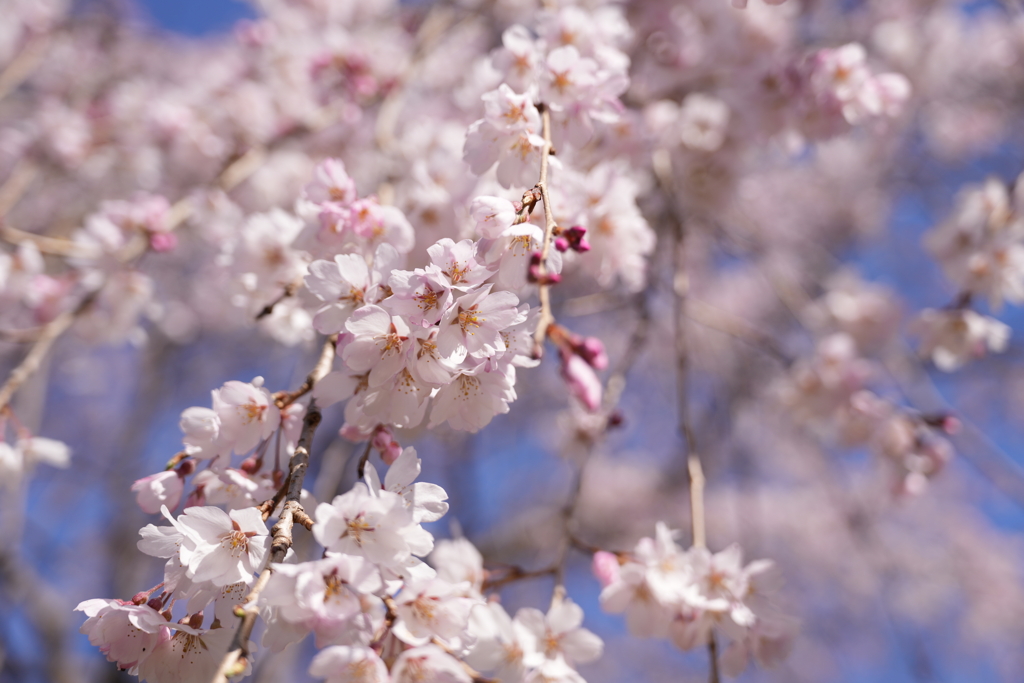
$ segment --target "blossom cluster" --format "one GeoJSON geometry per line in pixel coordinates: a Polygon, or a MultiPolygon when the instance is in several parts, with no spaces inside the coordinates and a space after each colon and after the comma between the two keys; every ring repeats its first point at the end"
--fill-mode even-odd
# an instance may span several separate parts
{"type": "Polygon", "coordinates": [[[970,305],[975,298],[984,298],[991,309],[998,311],[1004,302],[1018,304],[1024,302],[1024,219],[1020,214],[1019,179],[1011,188],[997,178],[989,178],[981,185],[965,187],[959,195],[952,215],[925,236],[925,243],[943,269],[947,277],[958,289],[957,300],[943,309],[923,309],[914,323],[916,334],[920,337],[921,353],[931,359],[939,369],[949,372],[989,353],[1005,351],[1009,341],[1010,327],[995,318],[973,310],[970,305]]]}
{"type": "Polygon", "coordinates": [[[946,437],[959,431],[959,422],[950,415],[925,415],[884,394],[886,371],[876,357],[892,348],[901,317],[894,295],[886,288],[865,282],[851,272],[843,272],[832,278],[822,296],[807,307],[804,314],[808,327],[819,335],[813,354],[797,359],[790,368],[788,377],[778,387],[778,396],[793,420],[809,428],[820,436],[846,447],[868,446],[895,472],[897,493],[920,494],[927,488],[928,480],[940,472],[953,456],[953,449],[946,437]]]}
{"type": "Polygon", "coordinates": [[[738,675],[747,667],[751,656],[764,666],[776,665],[788,655],[795,635],[795,622],[775,611],[768,598],[778,589],[779,582],[771,561],[762,559],[743,566],[741,548],[735,544],[716,554],[696,545],[684,551],[674,540],[677,535],[659,521],[654,538],[642,538],[631,553],[614,554],[603,551],[594,554],[593,570],[603,587],[600,597],[602,609],[612,613],[624,613],[630,633],[637,636],[670,638],[679,649],[688,650],[707,644],[716,628],[731,640],[722,656],[723,671],[732,677],[738,675]]]}
{"type": "MultiPolygon", "coordinates": [[[[310,665],[310,674],[332,682],[449,680],[470,683],[477,670],[498,672],[507,681],[582,681],[574,665],[595,660],[603,650],[601,640],[582,626],[583,611],[565,596],[546,613],[525,607],[512,620],[499,603],[484,599],[485,572],[481,555],[466,539],[436,542],[421,524],[438,520],[448,511],[447,494],[439,486],[417,481],[421,465],[414,449],[408,448],[391,464],[382,483],[373,465],[368,465],[365,480],[329,503],[316,504],[311,531],[324,550],[322,559],[300,563],[293,553],[270,565],[271,575],[256,604],[266,624],[260,643],[270,651],[279,651],[313,633],[319,652],[310,665]],[[422,560],[429,555],[433,567],[422,560]]],[[[271,539],[262,515],[256,506],[225,511],[215,506],[191,506],[175,518],[164,505],[160,510],[170,525],[143,527],[138,547],[147,554],[167,560],[163,582],[129,601],[93,599],[77,606],[88,618],[81,629],[111,662],[147,681],[209,681],[219,665],[234,631],[230,627],[235,610],[266,563],[271,539]],[[174,604],[185,604],[186,615],[172,623],[174,604]]]]}
{"type": "MultiPolygon", "coordinates": [[[[37,378],[99,393],[91,349],[104,344],[125,360],[212,338],[305,350],[323,344],[330,370],[294,391],[276,391],[260,378],[206,385],[211,402],[181,412],[182,444],[165,468],[132,484],[138,508],[165,521],[145,527],[139,549],[165,565],[161,584],[128,600],[85,600],[83,631],[110,661],[148,681],[210,681],[229,647],[241,612],[261,617],[247,653],[278,652],[313,634],[318,650],[309,674],[330,681],[582,681],[578,669],[603,650],[577,604],[557,590],[550,608],[505,611],[481,554],[465,539],[436,542],[425,526],[447,513],[446,492],[419,479],[420,461],[403,443],[433,429],[478,432],[514,409],[546,445],[553,420],[543,389],[570,395],[557,427],[575,439],[564,452],[581,483],[565,510],[566,525],[605,530],[604,519],[643,520],[677,480],[663,482],[635,457],[601,463],[610,428],[644,417],[629,448],[646,449],[672,393],[715,418],[689,426],[710,454],[750,445],[766,468],[805,457],[794,445],[809,432],[831,446],[868,449],[888,466],[897,494],[921,494],[952,459],[956,418],[917,410],[888,377],[904,359],[898,334],[907,316],[892,291],[843,272],[821,283],[821,273],[861,235],[877,232],[899,191],[921,175],[921,149],[948,158],[989,149],[1011,132],[1020,104],[996,95],[1021,91],[1019,21],[986,6],[966,17],[958,3],[802,3],[767,0],[399,3],[392,0],[253,0],[256,17],[207,42],[166,41],[64,0],[9,0],[0,32],[0,240],[0,342],[14,372],[0,390],[0,487],[15,506],[40,500],[26,485],[36,465],[68,466],[70,448],[34,434],[37,378]],[[297,484],[288,466],[305,442],[311,473],[319,466],[308,425],[344,415],[341,437],[365,443],[365,479],[327,503],[297,484]],[[313,556],[285,553],[269,527],[286,512],[319,543],[313,556]],[[805,431],[750,418],[766,395],[805,431]],[[389,468],[382,482],[368,459],[375,449],[389,468]],[[548,350],[551,372],[533,371],[548,350]]],[[[685,650],[728,640],[721,663],[734,675],[752,659],[768,667],[789,652],[795,628],[765,600],[774,587],[766,561],[743,564],[739,549],[682,548],[663,523],[631,553],[595,553],[604,609],[625,615],[631,633],[670,639],[685,650]]],[[[946,372],[1009,346],[1010,328],[981,309],[1024,301],[1020,185],[993,180],[963,190],[952,214],[925,241],[957,290],[950,305],[910,312],[921,355],[946,372]]],[[[780,496],[758,525],[783,529],[820,474],[809,461],[792,465],[793,496],[780,496]]],[[[779,561],[798,574],[828,566],[837,535],[831,529],[779,561]]],[[[89,484],[113,481],[100,458],[116,449],[89,448],[89,484]]],[[[514,549],[525,557],[552,538],[536,532],[514,549]]],[[[561,579],[563,564],[523,575],[561,579]]],[[[26,515],[3,510],[15,537],[26,515]]]]}

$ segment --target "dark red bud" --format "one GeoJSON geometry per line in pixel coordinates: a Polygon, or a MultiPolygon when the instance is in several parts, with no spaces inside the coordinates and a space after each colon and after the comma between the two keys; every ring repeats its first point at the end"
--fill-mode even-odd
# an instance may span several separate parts
{"type": "Polygon", "coordinates": [[[261,460],[255,456],[251,456],[243,460],[239,467],[240,470],[250,475],[255,475],[259,470],[262,464],[261,460]]]}
{"type": "Polygon", "coordinates": [[[565,239],[569,248],[581,253],[589,251],[591,247],[585,238],[586,228],[579,226],[573,226],[568,229],[561,232],[565,239]]]}

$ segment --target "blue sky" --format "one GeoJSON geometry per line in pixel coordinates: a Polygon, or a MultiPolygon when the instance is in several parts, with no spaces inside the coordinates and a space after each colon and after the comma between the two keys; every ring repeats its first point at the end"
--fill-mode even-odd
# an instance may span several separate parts
{"type": "Polygon", "coordinates": [[[188,35],[206,35],[230,30],[234,23],[240,19],[254,16],[251,6],[241,0],[138,0],[137,4],[141,7],[144,15],[151,22],[166,29],[188,35]]]}

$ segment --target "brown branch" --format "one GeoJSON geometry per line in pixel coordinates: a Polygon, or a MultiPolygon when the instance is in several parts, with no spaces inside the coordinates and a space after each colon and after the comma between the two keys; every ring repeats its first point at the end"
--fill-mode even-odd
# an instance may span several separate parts
{"type": "Polygon", "coordinates": [[[542,150],[540,176],[536,187],[540,190],[544,207],[545,227],[538,268],[540,312],[534,336],[533,357],[540,358],[543,354],[543,349],[548,327],[556,320],[551,312],[550,293],[550,284],[547,280],[548,271],[547,260],[554,231],[556,227],[548,185],[549,156],[552,152],[552,145],[550,112],[547,107],[541,104],[538,108],[541,114],[544,143],[542,150]]]}
{"type": "Polygon", "coordinates": [[[317,382],[330,372],[336,351],[337,335],[332,335],[325,343],[322,348],[320,357],[315,367],[307,376],[303,383],[297,390],[287,393],[275,394],[274,399],[277,406],[282,409],[293,403],[299,398],[310,392],[317,382]]]}
{"type": "Polygon", "coordinates": [[[24,159],[17,163],[0,188],[0,217],[6,216],[17,203],[39,173],[36,165],[24,159]]]}
{"type": "Polygon", "coordinates": [[[495,578],[488,578],[483,582],[482,591],[495,590],[511,583],[522,580],[547,576],[555,574],[559,568],[553,566],[538,570],[526,570],[517,566],[512,566],[504,574],[495,578]]]}
{"type": "MultiPolygon", "coordinates": [[[[316,430],[323,416],[313,400],[311,400],[305,415],[301,432],[295,451],[290,460],[286,486],[282,487],[286,491],[284,507],[280,518],[273,528],[271,549],[264,567],[252,588],[235,612],[241,619],[234,638],[213,679],[214,683],[227,683],[228,679],[243,672],[247,663],[249,639],[259,613],[253,606],[273,572],[272,564],[281,562],[293,543],[292,530],[295,522],[311,529],[312,521],[299,504],[304,479],[309,465],[311,447],[316,430]]],[[[326,375],[330,367],[330,362],[323,362],[324,357],[332,360],[334,348],[331,339],[325,343],[321,358],[310,376],[312,386],[326,375]]]]}
{"type": "MultiPolygon", "coordinates": [[[[44,326],[25,360],[14,370],[0,390],[0,410],[8,404],[13,394],[36,370],[56,339],[67,330],[78,316],[82,314],[95,299],[106,284],[105,282],[86,296],[76,308],[59,316],[44,326]]],[[[218,175],[216,184],[226,191],[236,186],[252,175],[257,169],[269,150],[278,144],[295,136],[297,132],[293,131],[278,137],[270,146],[252,149],[228,164],[218,175]]],[[[168,226],[171,231],[189,218],[195,210],[190,196],[175,203],[169,211],[168,226]]],[[[116,256],[121,263],[127,263],[141,256],[148,249],[149,241],[144,235],[137,235],[137,239],[130,241],[116,256]]],[[[73,242],[16,231],[19,238],[32,239],[38,246],[43,245],[55,249],[73,249],[73,242]]],[[[326,124],[325,120],[309,129],[313,131],[326,124]]],[[[8,227],[5,231],[13,230],[8,227]]]]}
{"type": "Polygon", "coordinates": [[[30,351],[22,361],[11,373],[0,389],[0,410],[4,409],[10,402],[15,392],[37,371],[46,355],[56,340],[70,327],[77,317],[93,303],[99,292],[96,290],[85,296],[79,304],[74,308],[64,312],[45,325],[30,351]]]}
{"type": "Polygon", "coordinates": [[[0,101],[16,89],[30,76],[42,59],[49,44],[50,39],[48,35],[41,35],[30,39],[27,43],[12,61],[11,60],[0,74],[0,101]]]}
{"type": "Polygon", "coordinates": [[[262,308],[255,318],[258,321],[272,314],[276,306],[284,300],[293,296],[301,285],[301,282],[292,282],[285,285],[281,294],[262,308]]]}

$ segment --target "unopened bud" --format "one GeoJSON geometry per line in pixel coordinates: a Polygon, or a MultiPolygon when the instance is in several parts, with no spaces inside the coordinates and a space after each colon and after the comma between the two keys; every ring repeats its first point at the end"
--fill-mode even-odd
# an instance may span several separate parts
{"type": "Polygon", "coordinates": [[[239,469],[249,475],[255,475],[259,470],[262,464],[261,459],[254,455],[247,458],[240,463],[239,469]]]}
{"type": "Polygon", "coordinates": [[[532,283],[543,285],[551,285],[558,284],[561,280],[561,276],[556,273],[546,273],[542,272],[541,263],[541,254],[535,251],[531,256],[530,265],[528,271],[528,281],[532,283]]]}
{"type": "MultiPolygon", "coordinates": [[[[562,231],[560,239],[564,238],[568,247],[580,253],[586,252],[590,250],[589,242],[585,238],[586,228],[579,226],[573,226],[568,229],[562,231]]],[[[561,249],[561,251],[565,251],[566,249],[561,249]]]]}
{"type": "Polygon", "coordinates": [[[389,466],[394,463],[401,454],[402,450],[401,446],[395,439],[391,431],[385,425],[377,428],[372,441],[373,446],[380,454],[383,461],[389,466]]]}
{"type": "Polygon", "coordinates": [[[150,248],[155,252],[162,253],[173,251],[177,245],[177,236],[169,232],[152,232],[149,237],[150,248]]]}
{"type": "Polygon", "coordinates": [[[604,588],[619,580],[620,566],[617,556],[612,553],[605,551],[598,551],[593,555],[592,570],[595,576],[604,588]]]}
{"type": "Polygon", "coordinates": [[[573,350],[596,370],[603,370],[607,368],[609,361],[605,348],[601,340],[595,337],[587,337],[580,340],[574,345],[573,350]]]}
{"type": "Polygon", "coordinates": [[[951,414],[942,421],[942,428],[947,434],[952,435],[958,434],[962,429],[963,426],[961,420],[951,414]]]}

